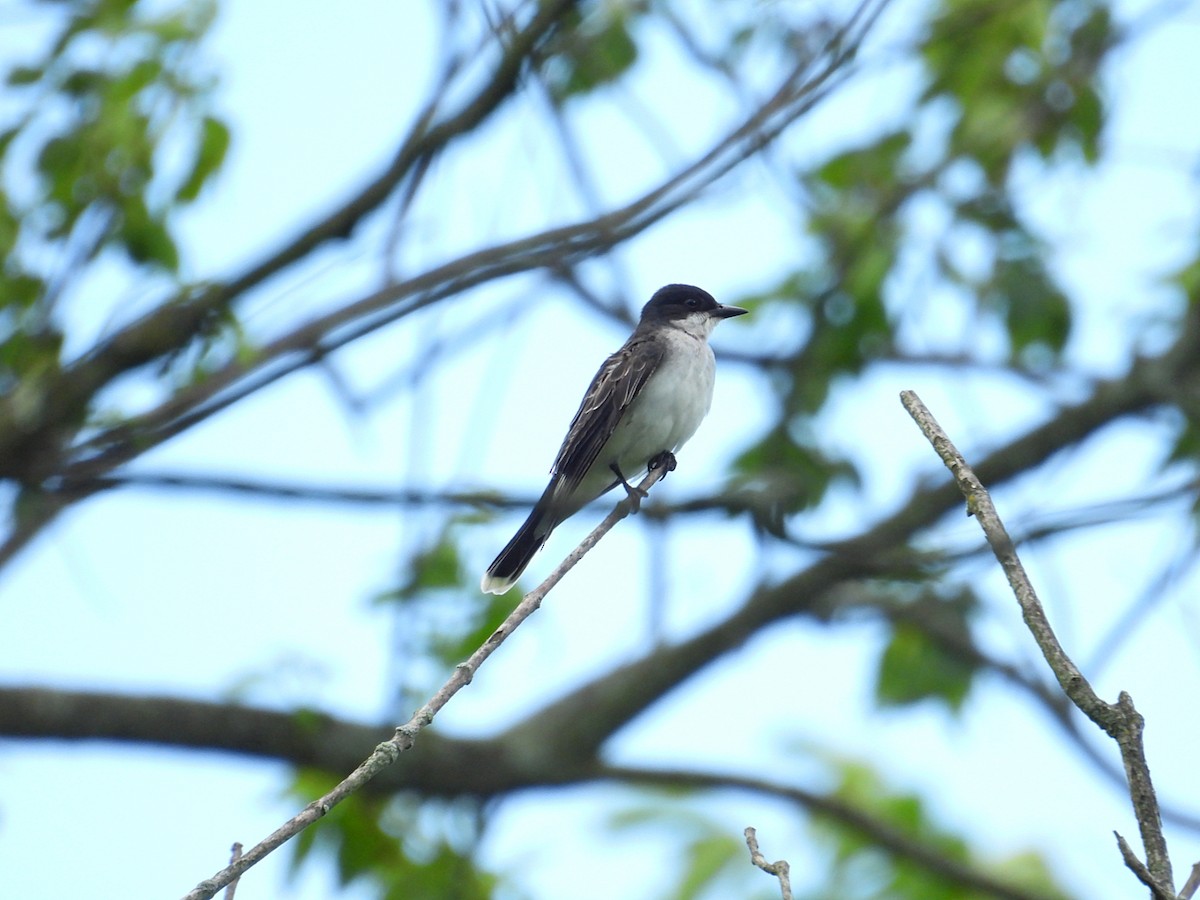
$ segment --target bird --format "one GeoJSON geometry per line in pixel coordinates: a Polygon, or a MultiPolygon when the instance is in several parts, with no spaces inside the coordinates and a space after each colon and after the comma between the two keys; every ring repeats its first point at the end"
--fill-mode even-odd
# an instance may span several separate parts
{"type": "Polygon", "coordinates": [[[674,454],[696,431],[711,406],[716,363],[707,339],[719,321],[748,313],[747,309],[718,303],[707,291],[689,284],[669,284],[657,290],[643,308],[637,326],[622,347],[606,359],[594,376],[570,425],[552,467],[550,481],[524,523],[487,569],[480,582],[483,593],[502,594],[510,590],[557,526],[592,501],[619,485],[623,485],[636,505],[640,492],[629,480],[661,465],[671,472],[676,466],[674,454]]]}

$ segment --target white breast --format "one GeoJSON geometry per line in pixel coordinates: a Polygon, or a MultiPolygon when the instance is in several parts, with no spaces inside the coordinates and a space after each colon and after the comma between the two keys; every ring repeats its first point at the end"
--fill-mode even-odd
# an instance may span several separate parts
{"type": "Polygon", "coordinates": [[[628,478],[644,470],[649,460],[663,450],[676,451],[694,434],[711,406],[716,362],[706,340],[679,329],[672,329],[663,336],[668,346],[662,362],[643,388],[606,447],[605,457],[616,461],[628,478]]]}

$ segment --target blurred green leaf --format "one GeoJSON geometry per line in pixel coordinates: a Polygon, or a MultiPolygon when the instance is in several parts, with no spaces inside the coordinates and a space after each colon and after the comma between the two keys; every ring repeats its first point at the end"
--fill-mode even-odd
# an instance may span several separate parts
{"type": "Polygon", "coordinates": [[[448,524],[433,544],[414,554],[410,559],[407,578],[389,597],[402,600],[407,600],[427,591],[461,586],[463,578],[463,569],[454,531],[448,524]]]}
{"type": "Polygon", "coordinates": [[[647,829],[668,835],[677,841],[684,862],[675,867],[681,871],[673,890],[667,895],[674,900],[691,900],[704,896],[719,896],[715,892],[724,879],[747,880],[745,876],[754,873],[749,867],[746,846],[740,832],[732,834],[726,822],[689,803],[697,792],[686,789],[656,789],[641,792],[645,800],[634,802],[610,814],[607,820],[610,828],[618,832],[647,829]]]}
{"type": "Polygon", "coordinates": [[[1041,256],[1030,254],[1015,259],[1000,261],[991,286],[1003,306],[1005,323],[1014,351],[1018,353],[1036,345],[1042,346],[1057,354],[1063,350],[1069,336],[1071,323],[1070,305],[1065,295],[1054,282],[1042,263],[1041,256]]]}
{"type": "Polygon", "coordinates": [[[811,177],[840,192],[861,192],[869,190],[877,194],[895,190],[897,173],[903,170],[903,158],[911,147],[912,137],[908,131],[902,130],[885,134],[874,140],[869,147],[855,149],[839,154],[822,165],[811,177]]]}
{"type": "Polygon", "coordinates": [[[484,643],[496,630],[513,609],[515,602],[503,595],[481,594],[471,600],[471,616],[466,623],[470,628],[457,632],[444,632],[435,636],[431,644],[431,650],[444,664],[454,664],[466,658],[484,643]]]}
{"type": "Polygon", "coordinates": [[[629,7],[601,6],[597,12],[560,31],[552,42],[546,79],[552,95],[559,102],[584,94],[615,80],[633,65],[639,52],[630,32],[629,7]]]}
{"type": "MultiPolygon", "coordinates": [[[[35,276],[23,273],[18,273],[6,278],[0,279],[3,289],[0,293],[3,297],[3,304],[18,307],[34,307],[42,297],[45,290],[45,283],[35,276]]],[[[0,249],[4,248],[4,241],[0,237],[0,249]]]]}
{"type": "Polygon", "coordinates": [[[62,334],[46,327],[36,331],[30,329],[16,330],[0,342],[0,368],[20,376],[26,376],[58,367],[62,344],[62,334]]]}
{"type": "Polygon", "coordinates": [[[112,81],[109,92],[112,100],[119,103],[125,103],[132,99],[138,94],[153,85],[162,77],[164,66],[161,60],[153,58],[141,59],[112,81]]]}
{"type": "Polygon", "coordinates": [[[177,270],[179,263],[178,251],[164,219],[151,214],[139,197],[130,197],[122,207],[122,221],[119,234],[123,244],[134,261],[158,266],[169,271],[177,270]]]}
{"type": "Polygon", "coordinates": [[[745,866],[747,850],[744,841],[727,832],[699,837],[689,843],[685,851],[686,861],[678,887],[670,896],[674,900],[695,900],[712,887],[719,877],[737,867],[745,866]]]}
{"type": "MultiPolygon", "coordinates": [[[[936,823],[918,794],[890,790],[875,770],[860,762],[842,760],[834,763],[839,783],[831,795],[899,832],[905,838],[955,862],[992,874],[1018,888],[1038,891],[1040,896],[1066,898],[1066,894],[1052,882],[1044,861],[1031,852],[1012,858],[1020,864],[1011,866],[975,856],[965,838],[936,823]]],[[[986,900],[992,896],[966,887],[906,855],[891,854],[865,833],[842,821],[818,813],[813,816],[813,834],[831,850],[833,863],[827,874],[827,884],[810,895],[816,897],[837,897],[841,900],[986,900]]]]}
{"type": "Polygon", "coordinates": [[[958,712],[969,691],[974,670],[960,659],[948,653],[923,631],[915,627],[901,624],[896,626],[881,660],[876,683],[876,699],[883,705],[907,705],[926,699],[941,699],[950,709],[958,712]]]}
{"type": "Polygon", "coordinates": [[[1031,146],[1046,160],[1065,146],[1077,147],[1086,160],[1096,159],[1104,111],[1097,81],[1098,64],[1114,41],[1109,13],[1101,3],[1077,3],[1076,16],[1059,14],[1061,5],[1050,0],[1017,0],[999,5],[988,0],[960,0],[938,6],[923,53],[930,78],[923,99],[953,98],[958,115],[952,134],[951,155],[967,154],[979,163],[993,186],[1003,185],[1018,151],[1031,146]],[[968,38],[972,52],[959,51],[968,38]]]}
{"type": "Polygon", "coordinates": [[[848,461],[827,456],[814,447],[798,442],[786,427],[778,427],[770,432],[761,440],[741,453],[733,462],[734,475],[731,479],[729,490],[751,498],[748,504],[758,525],[769,533],[782,537],[787,516],[815,506],[836,481],[858,484],[858,473],[848,461]]]}
{"type": "Polygon", "coordinates": [[[65,93],[76,98],[81,98],[100,91],[110,83],[108,75],[100,70],[89,68],[82,68],[72,71],[60,81],[60,89],[65,93]]]}
{"type": "Polygon", "coordinates": [[[72,240],[77,225],[86,217],[88,261],[106,247],[117,247],[133,262],[174,274],[179,266],[178,251],[170,226],[171,207],[194,197],[222,161],[229,139],[227,130],[207,110],[207,92],[211,84],[188,47],[202,40],[216,10],[208,0],[187,0],[155,6],[124,0],[106,0],[64,6],[58,33],[45,54],[34,63],[9,69],[7,80],[22,85],[36,81],[46,89],[21,101],[3,143],[27,134],[38,172],[37,195],[22,210],[18,230],[30,239],[21,242],[1,233],[11,266],[45,274],[41,257],[12,258],[12,251],[48,245],[52,253],[63,250],[59,243],[72,240]],[[162,183],[157,164],[165,146],[173,153],[191,153],[193,167],[179,183],[162,183]]]}
{"type": "Polygon", "coordinates": [[[24,66],[16,66],[10,70],[6,79],[6,83],[10,86],[20,86],[32,84],[38,82],[43,76],[44,72],[40,67],[24,66]]]}
{"type": "MultiPolygon", "coordinates": [[[[977,668],[969,654],[974,646],[970,629],[970,618],[979,603],[967,588],[947,598],[923,589],[918,598],[904,603],[905,618],[894,623],[890,639],[881,658],[876,679],[876,700],[883,706],[907,705],[927,699],[940,700],[952,711],[960,710],[970,689],[977,668]]],[[[906,592],[910,586],[904,585],[899,589],[906,592]]]]}
{"type": "MultiPolygon", "coordinates": [[[[339,803],[317,824],[303,831],[292,844],[291,869],[293,876],[305,861],[323,856],[333,856],[340,885],[369,883],[381,897],[402,900],[442,900],[451,896],[463,900],[489,900],[501,881],[475,864],[470,854],[456,849],[428,822],[436,822],[449,805],[437,800],[419,801],[412,798],[385,798],[358,792],[339,803]]],[[[310,802],[332,789],[339,777],[311,770],[297,771],[290,792],[302,802],[310,802]]],[[[474,820],[475,802],[468,802],[466,812],[474,820]]],[[[462,808],[465,801],[454,801],[462,808]]],[[[461,821],[463,816],[449,817],[461,821]]]]}
{"type": "Polygon", "coordinates": [[[181,202],[189,202],[195,200],[204,186],[223,163],[229,147],[231,138],[228,128],[225,124],[213,117],[207,115],[202,122],[202,135],[191,171],[176,193],[176,199],[181,202]]]}

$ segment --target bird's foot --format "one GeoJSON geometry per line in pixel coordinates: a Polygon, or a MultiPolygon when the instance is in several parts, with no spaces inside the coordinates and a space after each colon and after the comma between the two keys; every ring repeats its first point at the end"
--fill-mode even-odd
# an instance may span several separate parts
{"type": "Polygon", "coordinates": [[[629,483],[618,466],[614,463],[610,468],[616,476],[620,484],[625,488],[632,512],[637,513],[640,509],[641,500],[648,496],[648,492],[640,488],[629,483]]]}
{"type": "Polygon", "coordinates": [[[675,456],[671,451],[663,451],[650,460],[648,464],[648,471],[653,471],[661,467],[666,469],[662,477],[665,478],[667,473],[674,471],[678,465],[675,456]]]}

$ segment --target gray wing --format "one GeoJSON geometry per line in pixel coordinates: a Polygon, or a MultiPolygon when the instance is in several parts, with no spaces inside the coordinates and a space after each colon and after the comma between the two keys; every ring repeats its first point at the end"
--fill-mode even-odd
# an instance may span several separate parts
{"type": "Polygon", "coordinates": [[[612,435],[623,415],[660,363],[664,354],[663,344],[650,338],[636,337],[607,359],[594,377],[574,418],[552,468],[554,480],[562,480],[569,489],[578,485],[595,462],[604,445],[612,435]]]}

